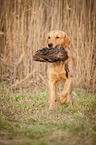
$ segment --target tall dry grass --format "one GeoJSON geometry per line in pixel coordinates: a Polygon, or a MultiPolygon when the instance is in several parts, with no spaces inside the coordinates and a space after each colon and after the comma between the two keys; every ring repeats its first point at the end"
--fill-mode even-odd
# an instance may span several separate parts
{"type": "Polygon", "coordinates": [[[95,0],[88,0],[90,1],[82,0],[84,1],[78,0],[46,0],[15,0],[11,1],[11,0],[7,1],[7,0],[3,1],[1,0],[0,3],[1,7],[0,11],[0,37],[1,41],[0,42],[1,47],[0,50],[0,71],[1,75],[0,77],[1,81],[8,81],[10,88],[28,88],[36,86],[41,86],[41,81],[43,85],[47,85],[47,64],[41,63],[33,62],[32,58],[32,54],[38,49],[46,45],[46,36],[47,32],[54,29],[58,29],[62,30],[66,32],[70,38],[72,42],[71,48],[75,52],[76,62],[76,86],[79,87],[84,88],[91,92],[95,93],[96,73],[96,48],[95,50],[96,45],[95,41],[96,9],[96,4],[95,0]]]}

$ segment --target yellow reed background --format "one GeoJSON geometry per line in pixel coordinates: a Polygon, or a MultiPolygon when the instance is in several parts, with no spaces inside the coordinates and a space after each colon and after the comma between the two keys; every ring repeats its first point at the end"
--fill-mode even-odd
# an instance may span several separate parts
{"type": "Polygon", "coordinates": [[[1,10],[0,8],[0,75],[0,82],[7,81],[10,88],[26,88],[30,89],[30,87],[34,87],[43,85],[47,85],[47,64],[37,62],[33,62],[32,55],[36,50],[46,46],[46,35],[48,31],[56,29],[62,30],[66,32],[70,38],[72,42],[71,47],[75,53],[76,63],[76,87],[80,87],[86,89],[86,90],[95,93],[96,73],[96,52],[95,33],[96,26],[95,28],[96,22],[96,4],[95,0],[87,0],[89,1],[83,0],[6,0],[2,1],[0,1],[1,10]]]}

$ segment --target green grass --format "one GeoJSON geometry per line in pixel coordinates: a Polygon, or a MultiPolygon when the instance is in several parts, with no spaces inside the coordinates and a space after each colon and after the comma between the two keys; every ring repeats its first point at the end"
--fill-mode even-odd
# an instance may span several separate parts
{"type": "Polygon", "coordinates": [[[49,111],[48,106],[49,106],[48,101],[48,91],[47,89],[43,90],[38,90],[37,92],[15,93],[10,92],[7,88],[5,84],[0,84],[0,144],[21,145],[95,145],[96,141],[96,123],[95,125],[96,117],[96,96],[93,96],[89,94],[84,93],[82,90],[77,90],[73,91],[75,92],[73,96],[73,109],[69,108],[67,103],[62,106],[59,103],[59,101],[56,102],[56,105],[54,110],[49,111]]]}

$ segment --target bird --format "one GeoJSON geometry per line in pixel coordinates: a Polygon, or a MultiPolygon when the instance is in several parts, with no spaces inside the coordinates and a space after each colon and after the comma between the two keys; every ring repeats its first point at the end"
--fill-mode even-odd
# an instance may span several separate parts
{"type": "Polygon", "coordinates": [[[58,45],[55,46],[55,48],[51,48],[45,47],[40,49],[35,52],[35,54],[33,54],[33,59],[34,61],[45,62],[52,63],[60,61],[64,61],[68,59],[68,54],[66,48],[65,48],[62,46],[58,44],[58,45]]]}

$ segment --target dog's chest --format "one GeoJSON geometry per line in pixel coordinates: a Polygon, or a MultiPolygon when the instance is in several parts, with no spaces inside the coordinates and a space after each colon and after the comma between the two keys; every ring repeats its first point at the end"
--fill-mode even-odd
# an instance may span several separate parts
{"type": "Polygon", "coordinates": [[[61,79],[66,79],[66,74],[65,67],[65,63],[64,62],[60,62],[58,63],[49,65],[49,76],[50,74],[52,78],[53,75],[53,77],[61,79]]]}

